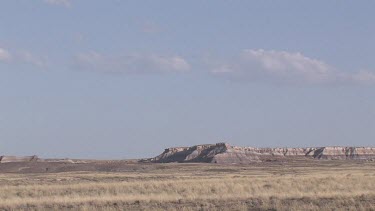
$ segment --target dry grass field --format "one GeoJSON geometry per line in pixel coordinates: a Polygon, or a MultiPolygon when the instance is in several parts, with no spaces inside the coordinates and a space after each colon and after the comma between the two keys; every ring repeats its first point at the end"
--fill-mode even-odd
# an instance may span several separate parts
{"type": "Polygon", "coordinates": [[[321,161],[308,163],[266,163],[243,166],[231,165],[201,164],[126,164],[135,168],[121,172],[108,172],[82,171],[51,173],[28,173],[24,174],[6,173],[0,173],[0,210],[375,210],[375,162],[364,162],[360,163],[336,161],[321,161]]]}

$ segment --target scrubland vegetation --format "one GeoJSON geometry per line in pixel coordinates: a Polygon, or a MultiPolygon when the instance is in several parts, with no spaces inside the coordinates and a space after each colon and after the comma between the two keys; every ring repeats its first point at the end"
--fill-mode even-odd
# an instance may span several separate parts
{"type": "Polygon", "coordinates": [[[156,168],[125,172],[71,172],[27,174],[0,174],[0,210],[54,210],[58,209],[69,210],[250,210],[254,209],[263,210],[375,210],[375,163],[349,163],[323,162],[323,164],[275,164],[251,166],[230,166],[210,164],[149,164],[158,166],[156,168]]]}

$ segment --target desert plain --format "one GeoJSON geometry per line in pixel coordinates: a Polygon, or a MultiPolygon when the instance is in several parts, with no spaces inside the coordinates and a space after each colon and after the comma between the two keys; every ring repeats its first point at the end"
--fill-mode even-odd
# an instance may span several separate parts
{"type": "Polygon", "coordinates": [[[305,160],[260,162],[249,164],[181,163],[146,163],[135,160],[117,161],[77,160],[65,160],[67,161],[19,162],[0,163],[0,210],[375,210],[375,162],[356,160],[305,160]]]}

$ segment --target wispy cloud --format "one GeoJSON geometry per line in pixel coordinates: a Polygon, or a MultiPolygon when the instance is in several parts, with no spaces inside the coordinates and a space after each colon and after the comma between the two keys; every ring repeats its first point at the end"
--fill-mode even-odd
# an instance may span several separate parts
{"type": "Polygon", "coordinates": [[[75,65],[81,69],[93,71],[107,72],[118,73],[128,73],[132,74],[137,73],[157,73],[180,72],[184,72],[190,69],[190,65],[186,60],[179,56],[168,56],[136,54],[120,56],[111,56],[105,55],[95,52],[91,52],[87,53],[79,54],[75,57],[75,65]]]}
{"type": "Polygon", "coordinates": [[[71,5],[71,4],[70,0],[44,0],[45,3],[58,6],[70,7],[71,5]]]}
{"type": "Polygon", "coordinates": [[[189,70],[190,66],[188,62],[183,58],[179,56],[162,56],[153,54],[149,55],[141,54],[136,54],[116,56],[104,55],[97,52],[90,52],[88,53],[83,53],[76,55],[74,64],[77,68],[93,71],[107,72],[118,73],[127,73],[131,74],[142,73],[157,73],[180,72],[184,72],[189,70]]]}
{"type": "Polygon", "coordinates": [[[375,72],[365,71],[367,70],[362,70],[357,73],[350,75],[351,80],[358,82],[365,83],[375,83],[375,72]]]}
{"type": "Polygon", "coordinates": [[[16,54],[16,58],[18,62],[26,63],[29,64],[40,67],[46,67],[47,65],[47,59],[40,56],[35,55],[28,51],[22,50],[16,54]]]}
{"type": "Polygon", "coordinates": [[[3,48],[0,48],[0,61],[4,61],[2,62],[6,61],[6,62],[11,60],[12,57],[9,51],[3,48]]]}
{"type": "Polygon", "coordinates": [[[24,50],[22,50],[10,51],[3,48],[0,48],[0,62],[7,62],[14,65],[15,64],[29,64],[40,67],[43,67],[47,66],[47,59],[43,57],[35,55],[28,51],[24,50]]]}
{"type": "Polygon", "coordinates": [[[258,80],[270,80],[280,82],[309,83],[326,83],[349,82],[375,82],[375,77],[374,73],[364,71],[351,74],[346,73],[338,70],[334,67],[329,65],[321,60],[310,58],[298,52],[293,52],[269,50],[257,49],[259,50],[247,49],[244,50],[233,60],[218,64],[211,68],[210,72],[215,75],[237,80],[249,80],[253,81],[258,80]]]}

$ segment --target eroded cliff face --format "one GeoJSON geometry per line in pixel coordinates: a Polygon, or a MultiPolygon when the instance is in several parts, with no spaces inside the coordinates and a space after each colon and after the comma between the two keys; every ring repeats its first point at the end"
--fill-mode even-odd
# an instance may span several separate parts
{"type": "Polygon", "coordinates": [[[37,161],[39,158],[38,157],[34,155],[35,156],[0,156],[0,163],[19,162],[26,162],[37,161]]]}
{"type": "Polygon", "coordinates": [[[320,147],[298,148],[265,148],[243,147],[230,146],[228,143],[218,143],[216,144],[208,144],[189,147],[179,147],[166,149],[163,153],[156,157],[151,159],[152,162],[164,163],[175,162],[196,162],[217,163],[232,164],[230,163],[245,164],[270,160],[285,159],[313,159],[336,160],[343,160],[347,159],[354,160],[375,160],[375,148],[369,147],[320,147]]]}
{"type": "Polygon", "coordinates": [[[317,149],[312,152],[312,156],[315,158],[322,159],[345,159],[366,160],[375,160],[375,148],[367,147],[322,147],[317,149]]]}
{"type": "Polygon", "coordinates": [[[156,157],[151,160],[154,162],[166,163],[171,162],[197,162],[218,163],[236,162],[241,161],[241,163],[246,163],[259,161],[259,158],[257,156],[253,156],[251,151],[242,150],[238,150],[225,143],[219,143],[215,144],[198,145],[190,147],[185,147],[167,148],[163,153],[156,157]]]}

